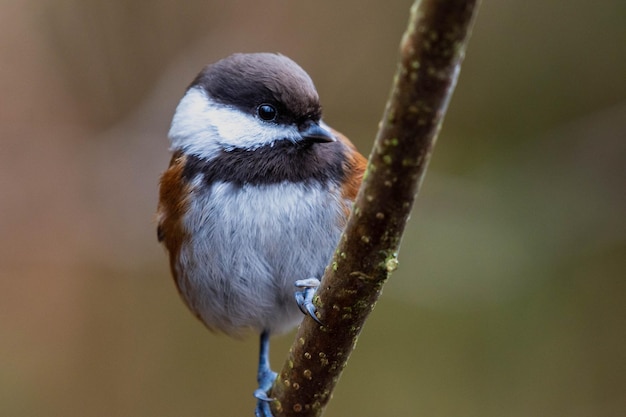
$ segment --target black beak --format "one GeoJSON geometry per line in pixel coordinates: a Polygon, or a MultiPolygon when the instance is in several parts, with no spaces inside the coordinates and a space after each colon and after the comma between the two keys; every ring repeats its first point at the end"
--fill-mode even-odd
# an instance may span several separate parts
{"type": "Polygon", "coordinates": [[[325,143],[338,141],[337,140],[334,135],[328,130],[320,126],[318,122],[315,122],[310,120],[299,126],[299,133],[301,134],[302,140],[311,142],[320,143],[325,143]]]}

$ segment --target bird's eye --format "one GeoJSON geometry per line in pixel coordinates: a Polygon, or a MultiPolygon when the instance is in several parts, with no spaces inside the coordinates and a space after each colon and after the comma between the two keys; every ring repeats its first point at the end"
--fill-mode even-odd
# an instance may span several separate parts
{"type": "Polygon", "coordinates": [[[263,120],[268,121],[272,121],[276,119],[277,115],[277,111],[275,107],[271,105],[267,104],[261,104],[257,109],[257,113],[259,117],[263,120]]]}

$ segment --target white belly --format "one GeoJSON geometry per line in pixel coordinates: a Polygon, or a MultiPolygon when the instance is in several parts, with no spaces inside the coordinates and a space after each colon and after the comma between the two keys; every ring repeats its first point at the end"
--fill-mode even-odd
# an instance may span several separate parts
{"type": "Polygon", "coordinates": [[[208,326],[232,334],[250,327],[257,331],[284,332],[299,323],[303,316],[297,307],[294,297],[294,281],[311,277],[320,278],[336,246],[345,220],[339,189],[330,186],[325,188],[318,184],[305,185],[284,182],[280,184],[236,187],[228,183],[216,183],[209,188],[199,184],[193,192],[195,197],[184,220],[184,226],[192,238],[192,244],[182,247],[177,268],[181,292],[189,305],[208,326]]]}

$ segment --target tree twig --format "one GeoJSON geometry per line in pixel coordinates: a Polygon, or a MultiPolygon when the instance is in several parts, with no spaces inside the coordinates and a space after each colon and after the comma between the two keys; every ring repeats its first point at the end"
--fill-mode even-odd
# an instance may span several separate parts
{"type": "Polygon", "coordinates": [[[320,326],[312,319],[306,317],[299,329],[286,361],[270,393],[277,400],[271,404],[275,416],[320,416],[331,395],[367,317],[372,310],[388,277],[398,266],[397,255],[403,231],[427,167],[434,144],[456,82],[473,22],[477,11],[479,0],[416,0],[411,10],[409,24],[400,45],[400,60],[391,93],[369,161],[367,171],[345,231],[318,290],[315,302],[324,325],[320,326]]]}

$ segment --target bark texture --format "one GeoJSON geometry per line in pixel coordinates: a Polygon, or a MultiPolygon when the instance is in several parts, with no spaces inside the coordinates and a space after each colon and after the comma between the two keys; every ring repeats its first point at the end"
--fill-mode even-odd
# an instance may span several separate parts
{"type": "Polygon", "coordinates": [[[271,404],[275,416],[320,416],[354,347],[366,319],[374,307],[385,281],[398,266],[397,256],[403,232],[428,164],[432,150],[457,79],[479,0],[417,0],[411,9],[409,24],[400,45],[400,58],[391,93],[369,161],[367,170],[345,231],[316,296],[315,301],[323,327],[310,318],[305,319],[299,329],[286,361],[270,393],[277,400],[271,404]]]}

